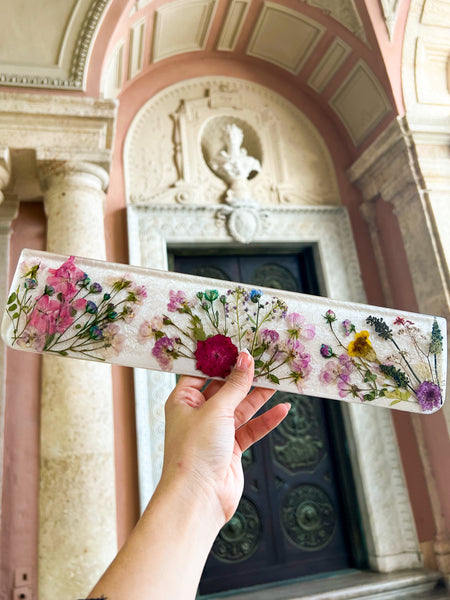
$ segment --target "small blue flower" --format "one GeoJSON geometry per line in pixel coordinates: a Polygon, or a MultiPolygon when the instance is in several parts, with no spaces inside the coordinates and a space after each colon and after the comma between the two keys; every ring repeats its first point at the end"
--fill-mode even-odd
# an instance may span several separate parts
{"type": "Polygon", "coordinates": [[[95,282],[90,287],[90,292],[95,294],[100,293],[101,293],[102,289],[102,287],[99,283],[95,282]]]}
{"type": "Polygon", "coordinates": [[[252,289],[250,293],[250,299],[253,303],[257,303],[261,297],[262,295],[262,291],[257,289],[252,289]]]}
{"type": "Polygon", "coordinates": [[[96,340],[100,340],[103,338],[103,334],[101,329],[99,327],[95,326],[91,326],[89,330],[89,334],[91,338],[96,340]]]}
{"type": "Polygon", "coordinates": [[[37,287],[38,283],[35,278],[28,278],[26,279],[25,280],[25,284],[24,284],[26,289],[33,289],[37,287]]]}
{"type": "Polygon", "coordinates": [[[97,305],[93,302],[89,300],[88,300],[85,308],[86,312],[92,314],[96,314],[98,310],[98,309],[97,305]]]}

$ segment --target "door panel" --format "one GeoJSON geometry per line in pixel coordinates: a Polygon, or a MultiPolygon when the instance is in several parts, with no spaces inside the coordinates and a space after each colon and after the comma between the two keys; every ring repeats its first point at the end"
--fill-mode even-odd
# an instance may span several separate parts
{"type": "MultiPolygon", "coordinates": [[[[289,415],[276,430],[244,454],[245,487],[242,499],[235,514],[218,535],[206,564],[200,585],[200,593],[205,594],[351,567],[352,558],[345,532],[339,485],[340,480],[334,458],[329,426],[329,401],[278,391],[268,404],[290,401],[292,405],[289,415]]],[[[299,253],[274,255],[242,255],[174,256],[174,270],[182,272],[252,284],[258,286],[317,294],[311,250],[299,253]]]]}

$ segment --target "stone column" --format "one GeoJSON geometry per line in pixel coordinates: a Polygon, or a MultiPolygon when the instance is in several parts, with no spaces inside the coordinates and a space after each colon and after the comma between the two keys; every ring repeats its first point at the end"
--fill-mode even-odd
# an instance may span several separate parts
{"type": "MultiPolygon", "coordinates": [[[[85,597],[115,554],[117,547],[115,497],[112,388],[111,365],[56,357],[45,356],[43,361],[41,423],[41,432],[39,554],[39,599],[44,600],[85,597]]],[[[47,217],[47,249],[51,252],[105,259],[105,241],[103,211],[108,175],[104,169],[92,163],[49,162],[39,165],[47,217]]]]}

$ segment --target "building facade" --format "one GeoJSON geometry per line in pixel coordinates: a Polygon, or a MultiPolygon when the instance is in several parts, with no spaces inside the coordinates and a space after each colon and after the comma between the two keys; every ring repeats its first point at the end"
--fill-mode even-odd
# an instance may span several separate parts
{"type": "MultiPolygon", "coordinates": [[[[236,264],[257,265],[267,282],[286,287],[289,260],[303,261],[310,292],[335,298],[449,317],[450,83],[450,8],[447,0],[276,0],[77,0],[29,4],[25,13],[20,5],[2,0],[0,63],[0,275],[2,304],[22,247],[165,269],[195,269],[216,274],[236,264]],[[230,131],[237,135],[237,143],[259,166],[242,189],[235,189],[218,165],[230,131]]],[[[8,351],[0,345],[1,598],[83,597],[129,534],[158,481],[163,455],[163,402],[175,383],[172,375],[8,351]]],[[[381,589],[427,589],[450,579],[450,404],[431,417],[334,402],[318,416],[314,403],[295,399],[295,429],[285,433],[294,450],[283,473],[293,477],[293,509],[308,500],[309,519],[320,503],[310,490],[321,486],[310,478],[315,468],[303,462],[313,447],[327,448],[331,467],[318,476],[331,480],[342,508],[343,560],[332,567],[326,546],[312,537],[308,551],[286,525],[280,530],[300,556],[282,564],[268,557],[265,572],[246,580],[246,560],[258,562],[264,533],[279,514],[248,501],[239,514],[247,527],[253,510],[261,521],[253,548],[235,525],[206,571],[202,595],[233,589],[237,599],[242,587],[297,579],[296,596],[319,585],[325,573],[335,572],[342,590],[363,583],[363,598],[381,589]],[[296,477],[307,472],[306,483],[296,477]]],[[[264,481],[272,467],[265,461],[259,467],[264,481]]]]}

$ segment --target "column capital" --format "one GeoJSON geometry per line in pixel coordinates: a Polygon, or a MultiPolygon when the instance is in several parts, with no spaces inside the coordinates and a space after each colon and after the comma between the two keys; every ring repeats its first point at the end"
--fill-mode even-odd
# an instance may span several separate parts
{"type": "Polygon", "coordinates": [[[42,189],[46,191],[54,186],[63,185],[70,185],[71,179],[75,185],[81,185],[102,191],[106,191],[109,181],[109,174],[104,167],[96,163],[84,161],[58,160],[42,160],[38,162],[38,171],[42,189]]]}
{"type": "Polygon", "coordinates": [[[0,203],[3,203],[4,197],[2,190],[6,188],[10,180],[11,174],[11,158],[8,146],[0,146],[0,203]]]}

